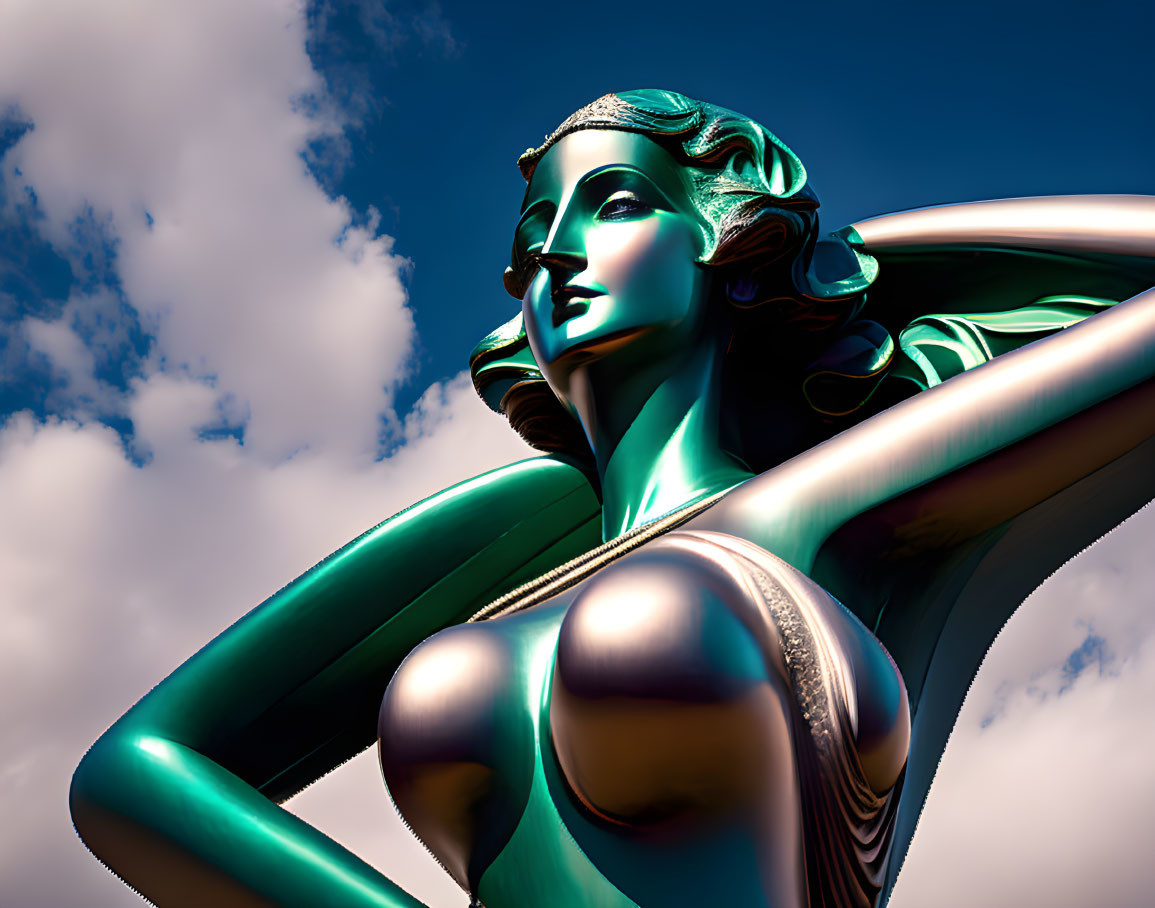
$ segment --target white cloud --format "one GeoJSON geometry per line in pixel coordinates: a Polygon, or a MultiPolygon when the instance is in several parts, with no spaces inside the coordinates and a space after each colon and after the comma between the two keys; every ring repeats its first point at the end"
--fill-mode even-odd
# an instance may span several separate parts
{"type": "Polygon", "coordinates": [[[103,363],[115,363],[123,360],[131,343],[120,312],[121,304],[115,293],[106,288],[87,294],[79,294],[69,300],[58,318],[50,320],[29,316],[17,323],[9,339],[10,343],[26,343],[31,353],[43,355],[51,368],[50,392],[44,406],[51,412],[83,417],[123,415],[125,407],[122,393],[97,376],[103,363]]]}
{"type": "Polygon", "coordinates": [[[892,899],[893,908],[1044,905],[1067,908],[1095,905],[1129,908],[1147,904],[1155,882],[1155,869],[1149,859],[1155,810],[1155,780],[1150,757],[1155,745],[1151,705],[1155,700],[1155,566],[1148,555],[1155,532],[1155,507],[1148,507],[1060,570],[1023,605],[994,644],[960,714],[892,899]],[[1105,659],[1089,659],[1082,672],[1063,671],[1067,657],[1098,637],[1105,659]]]}
{"type": "Polygon", "coordinates": [[[158,361],[216,379],[216,389],[246,399],[252,407],[246,445],[272,460],[306,446],[340,446],[353,454],[374,450],[378,418],[390,406],[386,390],[406,372],[413,329],[390,240],[356,224],[344,199],[331,200],[307,174],[300,153],[308,138],[338,127],[332,117],[309,116],[301,99],[324,91],[305,52],[301,5],[283,0],[238,4],[221,0],[189,4],[15,0],[0,13],[0,89],[35,125],[5,157],[5,180],[31,186],[47,219],[43,230],[64,249],[70,245],[69,227],[88,210],[116,236],[118,273],[125,292],[145,320],[156,325],[158,361]]]}
{"type": "Polygon", "coordinates": [[[26,318],[24,324],[27,340],[31,348],[47,356],[69,384],[82,384],[92,379],[95,371],[95,360],[91,351],[68,324],[65,318],[50,321],[33,318],[26,318]]]}

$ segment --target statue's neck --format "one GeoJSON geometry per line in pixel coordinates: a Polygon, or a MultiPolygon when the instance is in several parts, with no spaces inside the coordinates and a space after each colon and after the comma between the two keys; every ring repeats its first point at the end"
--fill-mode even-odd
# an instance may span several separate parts
{"type": "Polygon", "coordinates": [[[603,534],[607,541],[695,500],[736,485],[753,475],[735,458],[722,449],[720,441],[720,351],[705,345],[663,376],[636,376],[634,383],[615,381],[600,395],[596,386],[590,388],[589,403],[583,416],[594,420],[593,444],[603,497],[603,534]]]}

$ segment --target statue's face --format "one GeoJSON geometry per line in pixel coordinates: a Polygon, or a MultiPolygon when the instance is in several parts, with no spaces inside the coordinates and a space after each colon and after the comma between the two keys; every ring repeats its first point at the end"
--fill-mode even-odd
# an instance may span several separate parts
{"type": "Polygon", "coordinates": [[[534,173],[514,242],[518,256],[537,255],[541,263],[523,299],[524,320],[531,349],[547,380],[564,399],[572,370],[627,347],[638,357],[675,356],[700,336],[709,289],[709,273],[698,261],[706,246],[703,230],[688,197],[688,173],[668,152],[644,135],[610,130],[582,130],[562,138],[543,156],[534,173]]]}

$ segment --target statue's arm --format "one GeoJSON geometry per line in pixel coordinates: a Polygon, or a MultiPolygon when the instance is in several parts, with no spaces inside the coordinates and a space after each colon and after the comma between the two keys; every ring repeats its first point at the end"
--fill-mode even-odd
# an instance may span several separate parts
{"type": "Polygon", "coordinates": [[[882,555],[902,549],[912,555],[955,547],[1009,520],[1128,453],[1155,435],[1155,293],[1152,289],[1059,333],[1007,354],[904,401],[745,484],[694,524],[741,533],[809,574],[821,549],[839,530],[890,502],[903,501],[902,512],[874,525],[873,554],[882,555]],[[956,482],[965,470],[966,482],[956,482]]]}
{"type": "Polygon", "coordinates": [[[338,905],[411,906],[419,903],[366,864],[277,804],[373,742],[379,700],[395,668],[416,643],[443,627],[463,620],[493,597],[599,543],[599,504],[581,471],[557,459],[540,458],[498,470],[452,488],[393,517],[311,569],[211,642],[138,703],[92,746],[74,775],[69,802],[77,831],[94,854],[145,897],[160,905],[338,905]]]}
{"type": "Polygon", "coordinates": [[[1070,196],[1015,199],[947,205],[883,216],[856,224],[846,232],[852,246],[879,259],[879,277],[870,290],[872,317],[907,319],[927,312],[988,311],[1028,306],[1032,300],[1055,294],[1081,294],[1109,299],[1133,299],[909,399],[750,482],[700,522],[737,520],[757,541],[808,573],[820,550],[837,531],[886,502],[926,489],[928,498],[898,531],[901,539],[877,540],[880,547],[949,547],[1009,519],[1096,470],[1150,436],[1152,406],[1139,387],[1155,374],[1155,294],[1146,291],[1155,284],[1155,196],[1070,196]],[[1058,425],[1080,421],[1088,428],[1077,444],[1058,444],[1058,425]],[[971,470],[965,483],[946,495],[940,481],[984,460],[986,471],[971,470]],[[992,455],[1023,449],[1029,439],[1036,439],[1034,458],[992,455]],[[1053,428],[1056,442],[1043,452],[1036,441],[1053,428]]]}

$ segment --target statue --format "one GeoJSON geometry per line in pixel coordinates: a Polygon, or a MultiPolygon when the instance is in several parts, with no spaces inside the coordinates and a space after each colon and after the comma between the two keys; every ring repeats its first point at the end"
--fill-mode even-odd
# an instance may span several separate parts
{"type": "Polygon", "coordinates": [[[505,282],[523,313],[479,344],[470,363],[479,394],[545,455],[467,481],[392,517],[306,573],[209,644],[119,720],[86,754],[72,782],[71,805],[77,830],[96,856],[156,904],[417,905],[417,901],[344,849],[275,805],[378,739],[386,786],[405,821],[477,905],[505,906],[878,905],[888,897],[959,705],[989,643],[1022,599],[1058,565],[1155,497],[1155,291],[1155,198],[1077,197],[973,203],[886,216],[820,237],[814,196],[799,158],[762,126],[733,112],[666,91],[611,93],[579,111],[518,161],[528,185],[505,282]]]}

